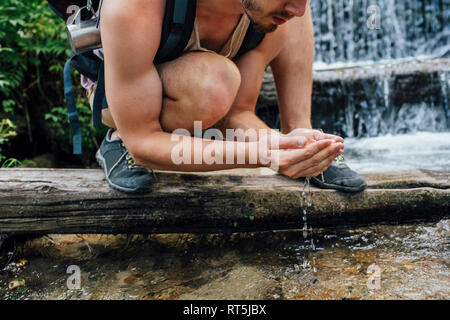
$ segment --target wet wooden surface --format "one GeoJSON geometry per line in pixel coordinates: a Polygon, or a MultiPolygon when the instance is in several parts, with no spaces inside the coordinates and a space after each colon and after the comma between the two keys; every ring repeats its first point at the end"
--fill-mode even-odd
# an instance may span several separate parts
{"type": "Polygon", "coordinates": [[[362,193],[350,194],[329,190],[323,190],[311,187],[311,206],[307,206],[307,197],[302,196],[303,182],[262,170],[216,172],[203,174],[190,174],[158,172],[153,192],[142,195],[125,194],[108,188],[102,170],[44,169],[0,169],[0,233],[20,234],[59,233],[167,233],[202,232],[206,233],[298,229],[303,227],[303,209],[307,208],[307,224],[313,228],[362,225],[377,223],[399,223],[416,220],[435,220],[448,216],[449,208],[448,198],[450,191],[449,173],[423,170],[365,175],[370,187],[362,193]]]}

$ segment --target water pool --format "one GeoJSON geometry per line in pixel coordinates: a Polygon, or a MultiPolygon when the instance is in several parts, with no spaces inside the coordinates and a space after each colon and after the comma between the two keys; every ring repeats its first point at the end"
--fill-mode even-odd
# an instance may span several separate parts
{"type": "Polygon", "coordinates": [[[229,235],[151,235],[143,242],[143,237],[135,236],[126,250],[127,240],[125,236],[102,236],[94,235],[70,236],[52,235],[48,238],[40,238],[28,243],[20,257],[28,261],[24,267],[10,267],[0,273],[0,299],[7,299],[450,299],[450,219],[437,222],[396,226],[380,225],[347,230],[316,230],[306,238],[298,231],[235,234],[229,235]],[[69,276],[66,272],[69,265],[78,265],[81,271],[81,290],[69,290],[66,285],[69,276]],[[13,277],[26,280],[26,286],[10,291],[6,289],[13,277]]]}

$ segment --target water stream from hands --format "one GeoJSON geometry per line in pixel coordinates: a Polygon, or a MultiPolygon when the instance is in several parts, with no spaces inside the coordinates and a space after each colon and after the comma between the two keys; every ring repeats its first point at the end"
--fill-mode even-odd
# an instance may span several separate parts
{"type": "MultiPolygon", "coordinates": [[[[316,248],[314,243],[313,230],[311,226],[308,229],[308,224],[307,219],[308,209],[312,207],[312,195],[310,183],[310,179],[306,177],[301,194],[301,200],[303,227],[301,230],[306,243],[308,243],[307,237],[310,233],[310,242],[309,251],[315,251],[316,248]]],[[[313,272],[317,271],[314,260],[312,267],[311,262],[305,259],[302,266],[303,269],[312,268],[313,272]]]]}

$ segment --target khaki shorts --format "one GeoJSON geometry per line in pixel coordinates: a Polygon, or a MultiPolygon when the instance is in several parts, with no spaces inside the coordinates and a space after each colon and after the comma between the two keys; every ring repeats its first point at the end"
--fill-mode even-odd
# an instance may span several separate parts
{"type": "Polygon", "coordinates": [[[90,89],[86,89],[86,95],[88,99],[91,110],[93,107],[93,105],[94,93],[96,89],[97,85],[97,83],[95,83],[90,89]]]}

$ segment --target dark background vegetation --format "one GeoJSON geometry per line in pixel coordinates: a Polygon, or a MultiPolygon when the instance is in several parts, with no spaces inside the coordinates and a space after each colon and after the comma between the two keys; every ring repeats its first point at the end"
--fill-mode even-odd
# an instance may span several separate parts
{"type": "Polygon", "coordinates": [[[70,54],[70,47],[67,39],[64,22],[49,7],[45,0],[1,0],[0,6],[0,167],[25,166],[80,167],[95,166],[94,154],[107,128],[93,129],[90,119],[91,115],[86,96],[79,83],[79,75],[73,70],[74,89],[76,93],[78,109],[83,128],[83,155],[77,156],[72,154],[71,132],[66,110],[63,87],[63,66],[70,54]]]}

